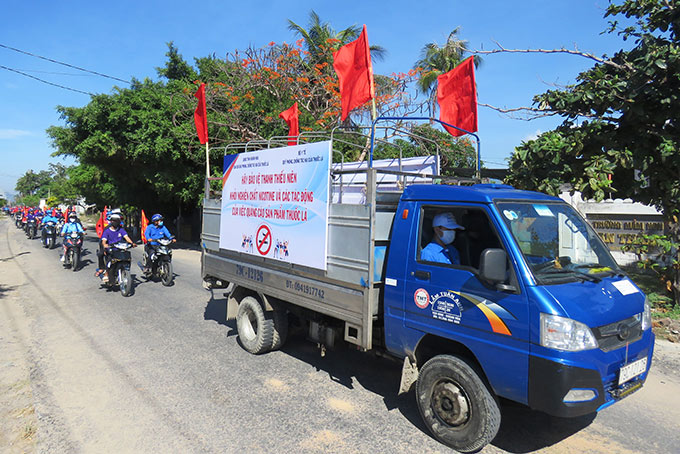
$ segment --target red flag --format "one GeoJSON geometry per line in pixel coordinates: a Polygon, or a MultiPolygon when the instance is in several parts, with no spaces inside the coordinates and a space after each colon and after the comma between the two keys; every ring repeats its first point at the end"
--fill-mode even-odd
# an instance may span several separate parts
{"type": "Polygon", "coordinates": [[[279,118],[283,119],[287,124],[289,128],[288,136],[291,137],[288,141],[288,145],[296,145],[297,141],[292,137],[297,137],[299,133],[299,117],[298,104],[296,101],[290,108],[284,111],[279,114],[279,118]]]}
{"type": "Polygon", "coordinates": [[[195,110],[194,115],[195,124],[198,136],[201,144],[204,144],[208,142],[208,135],[207,114],[205,96],[205,84],[201,83],[200,87],[194,95],[198,100],[198,104],[195,110]]]}
{"type": "Polygon", "coordinates": [[[359,38],[341,47],[338,51],[333,53],[333,66],[338,76],[342,110],[341,121],[345,120],[351,110],[374,98],[373,71],[365,24],[359,38]]]}
{"type": "Polygon", "coordinates": [[[97,236],[101,238],[102,235],[104,230],[104,224],[103,213],[100,213],[100,216],[96,224],[96,230],[97,236]]]}
{"type": "Polygon", "coordinates": [[[97,234],[100,239],[102,235],[104,230],[107,226],[106,217],[107,219],[107,207],[105,206],[104,210],[100,215],[99,219],[96,224],[96,230],[97,234]]]}
{"type": "Polygon", "coordinates": [[[143,243],[146,244],[147,241],[145,235],[145,231],[148,226],[149,222],[149,221],[146,216],[144,210],[142,210],[141,213],[141,238],[143,243]]]}
{"type": "MultiPolygon", "coordinates": [[[[477,118],[477,104],[473,57],[469,57],[452,70],[438,77],[437,99],[440,109],[440,120],[463,129],[469,132],[474,132],[478,131],[477,118]]],[[[449,127],[444,126],[449,133],[457,137],[466,133],[449,127]]]]}

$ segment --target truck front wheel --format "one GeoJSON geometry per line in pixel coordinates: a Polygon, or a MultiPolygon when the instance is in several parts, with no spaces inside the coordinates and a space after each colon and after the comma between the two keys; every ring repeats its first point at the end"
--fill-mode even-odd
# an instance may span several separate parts
{"type": "Polygon", "coordinates": [[[499,430],[501,414],[498,404],[492,394],[473,367],[459,357],[447,355],[440,355],[431,359],[421,368],[416,385],[416,397],[421,416],[435,438],[460,452],[476,452],[493,440],[499,430]]]}
{"type": "Polygon", "coordinates": [[[258,300],[250,296],[243,298],[240,302],[236,319],[239,338],[243,347],[249,352],[253,354],[259,354],[267,352],[272,348],[274,333],[274,323],[271,312],[265,312],[263,307],[258,300]]]}

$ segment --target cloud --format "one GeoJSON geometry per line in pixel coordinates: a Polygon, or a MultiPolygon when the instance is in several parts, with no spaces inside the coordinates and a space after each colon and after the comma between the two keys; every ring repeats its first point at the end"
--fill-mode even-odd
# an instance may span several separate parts
{"type": "Polygon", "coordinates": [[[540,134],[541,136],[542,132],[540,129],[537,129],[534,133],[530,133],[525,136],[522,140],[522,141],[526,142],[537,139],[540,134]]]}
{"type": "Polygon", "coordinates": [[[14,139],[19,137],[31,135],[30,131],[13,129],[0,129],[0,139],[14,139]]]}

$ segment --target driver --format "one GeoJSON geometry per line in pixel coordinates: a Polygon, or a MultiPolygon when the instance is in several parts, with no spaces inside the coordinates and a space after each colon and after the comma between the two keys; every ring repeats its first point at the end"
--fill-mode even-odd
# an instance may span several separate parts
{"type": "Polygon", "coordinates": [[[421,260],[425,261],[449,264],[460,264],[460,259],[459,252],[452,244],[456,236],[456,230],[464,230],[464,227],[458,224],[454,215],[449,212],[437,214],[433,220],[433,224],[434,235],[433,239],[421,252],[421,260]]]}
{"type": "Polygon", "coordinates": [[[98,262],[99,268],[95,274],[98,276],[103,274],[103,282],[108,282],[108,277],[106,273],[104,273],[105,265],[104,256],[108,254],[109,247],[124,240],[125,241],[135,247],[137,246],[130,238],[125,230],[121,225],[122,221],[121,215],[116,213],[111,215],[109,225],[104,231],[101,238],[102,250],[98,251],[98,262]]]}
{"type": "Polygon", "coordinates": [[[163,224],[163,216],[160,214],[154,214],[151,219],[152,224],[148,225],[144,233],[144,237],[146,238],[147,242],[145,246],[145,251],[149,259],[146,263],[144,271],[146,274],[150,269],[150,262],[155,251],[155,247],[159,244],[156,240],[164,238],[171,239],[173,243],[176,241],[167,228],[163,224]]]}
{"type": "MultiPolygon", "coordinates": [[[[60,235],[65,238],[71,233],[83,233],[84,235],[84,230],[80,223],[78,222],[77,217],[75,212],[71,212],[68,218],[68,222],[64,224],[61,230],[60,235]]],[[[65,241],[64,241],[62,253],[60,260],[63,263],[65,259],[66,247],[65,241]]]]}

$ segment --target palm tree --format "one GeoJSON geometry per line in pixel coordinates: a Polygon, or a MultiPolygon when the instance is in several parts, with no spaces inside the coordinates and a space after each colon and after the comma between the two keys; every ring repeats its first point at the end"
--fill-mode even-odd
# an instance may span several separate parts
{"type": "MultiPolygon", "coordinates": [[[[430,111],[430,116],[434,116],[437,88],[437,78],[441,75],[453,69],[465,59],[468,51],[467,46],[467,41],[459,39],[460,27],[456,27],[450,34],[445,44],[441,46],[436,43],[429,43],[424,46],[421,52],[421,58],[414,64],[414,69],[421,68],[423,73],[417,83],[418,89],[428,97],[428,107],[430,111]]],[[[475,54],[474,59],[475,68],[481,64],[481,58],[475,54]]]]}
{"type": "MultiPolygon", "coordinates": [[[[337,33],[327,22],[322,23],[317,13],[313,9],[310,13],[310,18],[307,30],[289,19],[288,22],[288,29],[300,36],[304,40],[305,48],[309,52],[307,59],[310,63],[317,64],[324,63],[332,64],[332,58],[329,48],[334,51],[346,44],[358,38],[363,28],[357,25],[352,25],[337,33]]],[[[385,57],[386,51],[382,46],[370,46],[370,49],[372,58],[379,60],[385,57]]]]}

